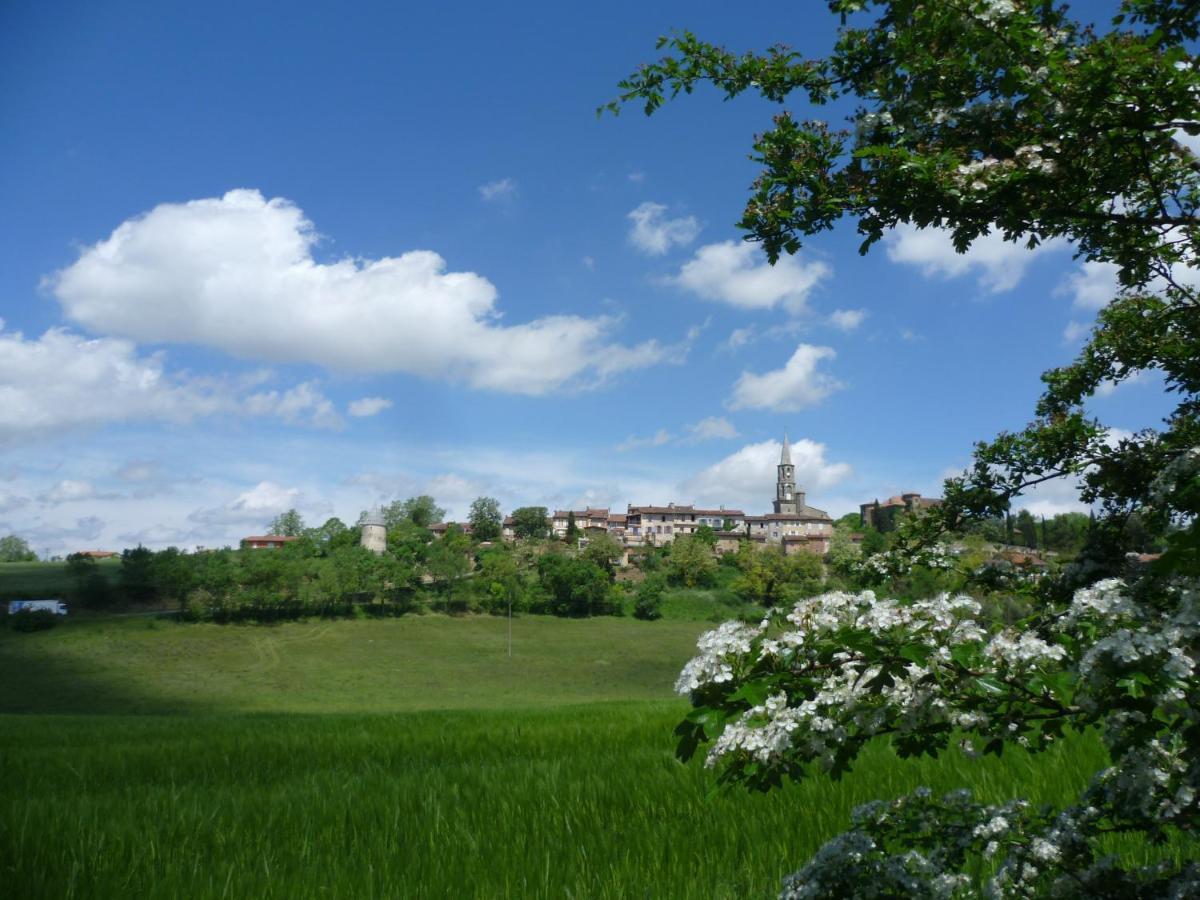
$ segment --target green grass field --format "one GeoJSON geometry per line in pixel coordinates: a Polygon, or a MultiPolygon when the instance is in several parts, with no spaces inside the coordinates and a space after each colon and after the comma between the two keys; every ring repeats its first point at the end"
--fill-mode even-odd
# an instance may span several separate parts
{"type": "Polygon", "coordinates": [[[1104,762],[1097,741],[1079,735],[1039,759],[1012,752],[997,760],[900,761],[877,745],[840,784],[820,776],[767,795],[711,794],[711,772],[673,760],[671,729],[686,707],[669,690],[703,623],[604,619],[576,622],[525,616],[514,622],[514,656],[508,658],[504,619],[427,616],[381,621],[348,621],[273,627],[184,625],[150,619],[78,622],[34,635],[0,631],[0,891],[4,897],[756,897],[777,894],[780,880],[846,824],[853,805],[927,784],[939,791],[967,785],[992,800],[1019,794],[1041,801],[1065,800],[1104,762]]]}
{"type": "MultiPolygon", "coordinates": [[[[17,598],[63,598],[73,591],[74,585],[66,570],[66,564],[62,562],[21,562],[17,563],[0,563],[0,601],[17,598]]],[[[98,569],[112,583],[116,582],[120,567],[120,559],[109,559],[98,562],[98,569]]]]}

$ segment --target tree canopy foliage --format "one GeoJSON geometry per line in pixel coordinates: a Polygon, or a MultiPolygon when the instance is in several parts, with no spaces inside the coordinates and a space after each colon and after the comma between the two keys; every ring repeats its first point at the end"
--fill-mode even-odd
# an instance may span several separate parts
{"type": "Polygon", "coordinates": [[[490,497],[478,497],[471,505],[469,519],[473,536],[479,541],[495,541],[501,537],[502,531],[503,518],[498,500],[490,497]]]}
{"type": "MultiPolygon", "coordinates": [[[[958,729],[970,750],[998,753],[1010,742],[1041,750],[1063,730],[1100,724],[1115,765],[1099,774],[1075,804],[1045,813],[1014,803],[987,807],[964,796],[915,796],[861,810],[853,830],[832,842],[785,884],[784,897],[947,896],[969,891],[984,857],[1000,859],[989,888],[1002,896],[1182,896],[1200,893],[1200,868],[1176,862],[1123,870],[1104,855],[1104,835],[1129,831],[1159,841],[1200,828],[1200,528],[1200,275],[1197,271],[1200,73],[1192,47],[1200,34],[1200,5],[1193,0],[1123,0],[1107,30],[1084,26],[1053,0],[830,0],[843,25],[830,56],[811,60],[784,46],[738,55],[687,32],[660,40],[668,55],[629,76],[609,110],[634,101],[651,114],[670,98],[711,83],[729,99],[747,91],[779,104],[853,104],[844,128],[782,108],[752,146],[761,169],[739,223],[773,261],[846,218],[856,224],[864,254],[895,225],[944,229],[960,252],[991,232],[1032,247],[1050,240],[1067,241],[1084,263],[1107,265],[1115,274],[1113,293],[1076,360],[1043,374],[1044,391],[1028,427],[978,444],[969,471],[947,482],[941,507],[900,523],[889,550],[866,560],[880,574],[949,565],[938,541],[974,520],[1007,516],[1013,499],[1043,481],[1071,477],[1098,512],[1083,561],[1043,587],[1039,607],[1017,632],[983,630],[974,600],[944,597],[899,606],[874,595],[827,594],[755,628],[732,623],[707,636],[679,684],[697,707],[681,730],[685,756],[702,740],[717,738],[709,757],[728,779],[766,788],[816,762],[838,775],[872,736],[889,732],[901,753],[942,753],[958,729]],[[1153,372],[1174,398],[1174,409],[1160,426],[1125,435],[1110,428],[1087,409],[1098,389],[1153,372]],[[1155,565],[1130,571],[1124,553],[1152,533],[1165,535],[1167,551],[1155,565]]],[[[1036,522],[1005,520],[1010,540],[1037,541],[1036,522]]]]}
{"type": "Polygon", "coordinates": [[[299,537],[305,532],[306,528],[303,518],[297,510],[292,508],[276,516],[267,527],[267,534],[291,537],[299,537]]]}
{"type": "Polygon", "coordinates": [[[385,526],[390,530],[404,520],[424,528],[443,520],[445,516],[445,510],[438,506],[435,499],[428,495],[419,495],[402,501],[396,500],[382,508],[385,526]]]}
{"type": "Polygon", "coordinates": [[[18,562],[33,561],[37,559],[36,553],[31,550],[26,540],[17,535],[8,535],[0,538],[0,562],[18,562]]]}
{"type": "Polygon", "coordinates": [[[513,511],[512,516],[514,533],[517,538],[526,539],[530,538],[537,539],[543,538],[549,533],[550,523],[547,507],[520,507],[513,511]]]}

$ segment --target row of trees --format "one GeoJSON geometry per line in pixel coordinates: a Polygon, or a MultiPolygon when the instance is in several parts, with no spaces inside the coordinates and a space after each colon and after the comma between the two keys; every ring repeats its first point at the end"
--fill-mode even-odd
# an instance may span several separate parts
{"type": "MultiPolygon", "coordinates": [[[[617,614],[625,608],[629,589],[616,578],[625,548],[609,534],[592,534],[581,549],[553,539],[485,543],[453,525],[440,538],[408,517],[400,519],[387,531],[387,551],[379,556],[359,546],[359,529],[325,523],[320,529],[304,529],[279,550],[226,549],[186,555],[175,548],[155,552],[141,546],[123,552],[115,579],[108,578],[94,559],[79,554],[68,557],[67,568],[74,585],[73,599],[88,608],[103,609],[120,603],[174,605],[190,618],[274,620],[312,615],[347,615],[364,606],[376,614],[397,614],[421,608],[458,612],[535,612],[574,617],[617,614]]],[[[637,593],[639,615],[654,619],[664,589],[723,587],[736,599],[765,608],[822,589],[822,560],[808,553],[786,556],[776,547],[743,542],[737,552],[716,558],[714,533],[706,526],[665,546],[645,548],[634,558],[646,578],[637,593]]]]}

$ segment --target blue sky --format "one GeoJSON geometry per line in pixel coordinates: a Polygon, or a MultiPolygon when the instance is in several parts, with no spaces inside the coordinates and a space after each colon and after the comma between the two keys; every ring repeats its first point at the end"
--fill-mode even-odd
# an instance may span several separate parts
{"type": "MultiPolygon", "coordinates": [[[[594,111],[668,30],[687,28],[742,50],[784,41],[816,56],[829,46],[836,23],[814,2],[781,19],[778,4],[610,3],[588,10],[570,4],[206,3],[14,3],[0,7],[0,307],[0,532],[24,534],[40,553],[135,544],[222,545],[260,531],[278,510],[295,505],[313,522],[334,514],[350,521],[372,503],[427,491],[460,518],[476,495],[498,496],[503,506],[698,502],[767,510],[782,433],[797,443],[797,472],[811,503],[836,515],[904,489],[936,494],[942,477],[967,462],[972,442],[1028,421],[1044,369],[1070,360],[1112,281],[1107,271],[1081,268],[1065,245],[1032,253],[994,241],[957,257],[939,233],[896,232],[862,259],[852,224],[816,240],[774,271],[734,228],[756,169],[747,158],[753,133],[767,126],[772,106],[700,92],[647,119],[636,110],[597,120],[594,111]]],[[[1143,380],[1096,399],[1096,411],[1115,429],[1152,426],[1167,408],[1156,384],[1143,380]]],[[[1036,512],[1078,508],[1068,485],[1029,499],[1036,512]]]]}

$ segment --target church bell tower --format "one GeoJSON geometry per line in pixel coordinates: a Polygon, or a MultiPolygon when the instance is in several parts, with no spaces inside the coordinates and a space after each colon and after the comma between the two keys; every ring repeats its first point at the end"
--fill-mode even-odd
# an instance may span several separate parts
{"type": "Polygon", "coordinates": [[[798,514],[804,507],[804,494],[796,489],[794,467],[791,460],[790,443],[785,432],[780,462],[777,468],[777,493],[774,502],[774,513],[779,514],[798,514]]]}

